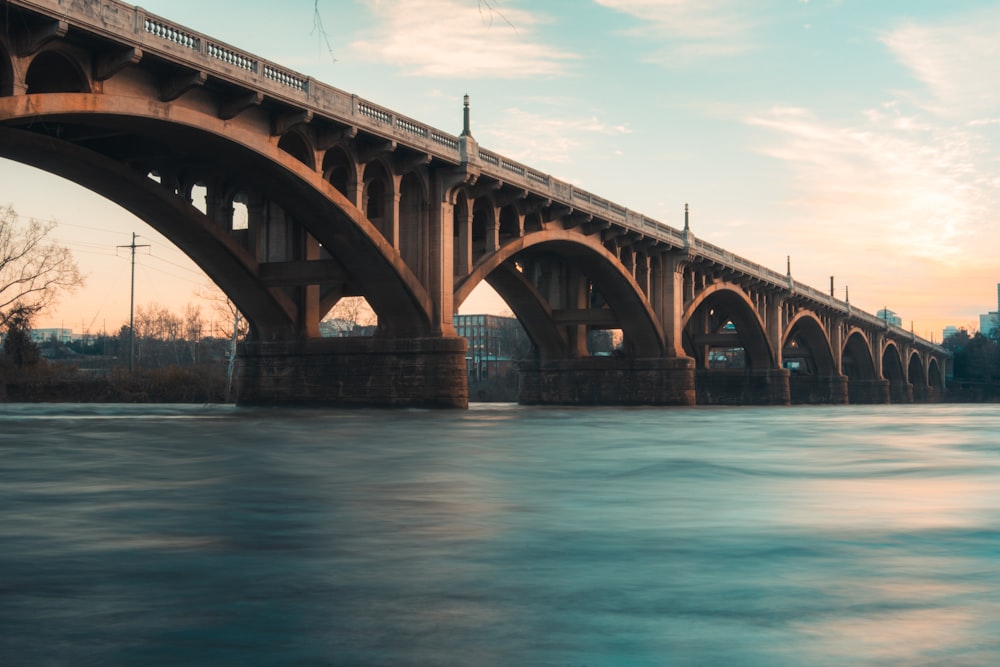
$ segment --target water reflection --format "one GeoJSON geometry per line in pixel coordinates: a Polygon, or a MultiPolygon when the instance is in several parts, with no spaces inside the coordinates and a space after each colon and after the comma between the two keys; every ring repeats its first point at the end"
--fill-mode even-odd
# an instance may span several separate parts
{"type": "Polygon", "coordinates": [[[997,416],[990,408],[951,406],[760,409],[554,409],[478,406],[466,413],[248,410],[214,406],[9,406],[0,413],[0,536],[0,653],[15,664],[102,664],[843,665],[982,665],[1000,660],[1000,596],[991,586],[1000,576],[997,416]]]}

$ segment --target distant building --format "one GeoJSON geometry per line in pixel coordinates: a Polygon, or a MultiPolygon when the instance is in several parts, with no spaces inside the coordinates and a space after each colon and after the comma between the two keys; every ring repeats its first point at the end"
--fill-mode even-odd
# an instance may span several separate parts
{"type": "Polygon", "coordinates": [[[73,333],[72,329],[64,328],[41,328],[32,330],[31,335],[32,341],[36,343],[42,343],[54,339],[61,343],[69,343],[79,338],[79,335],[73,333]]]}
{"type": "Polygon", "coordinates": [[[898,326],[902,326],[902,319],[892,311],[886,308],[884,308],[876,312],[876,316],[891,325],[898,326]]]}
{"type": "Polygon", "coordinates": [[[455,315],[453,321],[459,335],[467,339],[468,345],[466,356],[467,373],[470,380],[482,380],[509,375],[516,369],[516,362],[530,350],[530,344],[522,326],[516,318],[495,315],[478,314],[474,315],[455,315]]]}
{"type": "Polygon", "coordinates": [[[943,329],[942,336],[942,340],[944,340],[955,334],[958,334],[959,328],[955,326],[947,326],[943,329]]]}
{"type": "Polygon", "coordinates": [[[1000,283],[997,286],[997,311],[984,314],[980,314],[980,321],[979,332],[985,336],[994,336],[1000,329],[1000,283]]]}

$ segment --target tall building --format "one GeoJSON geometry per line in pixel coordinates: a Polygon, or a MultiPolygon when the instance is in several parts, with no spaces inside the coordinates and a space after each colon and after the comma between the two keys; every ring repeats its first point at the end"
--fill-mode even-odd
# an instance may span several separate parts
{"type": "Polygon", "coordinates": [[[979,332],[985,336],[994,336],[1000,328],[1000,283],[997,286],[997,311],[980,314],[979,332]]]}
{"type": "Polygon", "coordinates": [[[898,326],[902,326],[902,319],[892,311],[886,308],[884,308],[876,312],[876,316],[891,325],[898,326]]]}
{"type": "Polygon", "coordinates": [[[466,356],[467,374],[471,380],[483,380],[507,375],[515,370],[516,362],[525,356],[531,349],[530,343],[522,326],[516,318],[495,315],[478,314],[474,315],[455,315],[453,321],[458,334],[468,341],[466,356]]]}

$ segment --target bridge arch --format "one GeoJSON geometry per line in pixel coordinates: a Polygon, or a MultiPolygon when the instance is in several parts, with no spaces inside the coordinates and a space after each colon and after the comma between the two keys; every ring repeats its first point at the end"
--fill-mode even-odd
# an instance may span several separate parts
{"type": "Polygon", "coordinates": [[[830,376],[837,373],[831,344],[828,333],[814,313],[803,310],[796,314],[788,324],[782,337],[783,350],[782,355],[783,365],[794,375],[800,374],[830,376]]]}
{"type": "Polygon", "coordinates": [[[930,387],[937,390],[944,390],[944,377],[937,359],[933,357],[930,357],[927,366],[927,382],[930,387]]]}
{"type": "Polygon", "coordinates": [[[685,351],[695,359],[696,368],[709,368],[713,361],[710,357],[712,349],[742,350],[742,358],[727,358],[726,364],[732,367],[760,370],[775,368],[775,354],[767,340],[764,324],[747,294],[736,285],[728,283],[717,283],[706,287],[685,307],[682,319],[685,351]]]}
{"type": "Polygon", "coordinates": [[[890,401],[895,403],[912,402],[912,396],[906,378],[906,373],[903,363],[902,353],[894,341],[885,341],[882,350],[882,371],[884,379],[889,380],[890,401]]]}
{"type": "Polygon", "coordinates": [[[291,156],[306,166],[310,169],[315,169],[315,152],[312,147],[310,141],[303,133],[296,129],[292,129],[282,135],[278,141],[278,148],[291,156]]]}
{"type": "Polygon", "coordinates": [[[25,76],[26,94],[61,93],[91,93],[90,80],[79,58],[68,49],[56,45],[36,54],[28,66],[25,76]]]}
{"type": "Polygon", "coordinates": [[[342,194],[354,203],[355,194],[358,178],[358,170],[355,162],[343,146],[335,146],[324,153],[322,165],[323,178],[342,194]]]}
{"type": "Polygon", "coordinates": [[[284,289],[267,286],[258,274],[257,260],[238,242],[177,195],[172,185],[177,180],[167,173],[160,184],[144,175],[156,168],[143,169],[90,148],[84,148],[46,133],[61,125],[126,129],[136,141],[150,143],[166,140],[178,151],[187,151],[194,161],[212,161],[216,155],[225,155],[230,179],[242,178],[247,191],[264,194],[321,243],[344,269],[344,275],[374,308],[385,335],[418,336],[432,333],[432,306],[425,290],[394,249],[344,196],[298,160],[285,158],[274,142],[267,141],[268,134],[230,127],[217,117],[186,106],[172,106],[168,115],[156,102],[105,95],[47,93],[43,105],[36,104],[34,95],[0,98],[0,113],[9,126],[0,129],[0,155],[65,177],[123,206],[166,236],[193,259],[231,297],[254,324],[255,335],[276,339],[296,336],[305,316],[284,289]],[[32,131],[12,129],[20,118],[32,131]],[[47,125],[34,121],[52,119],[47,125]]]}
{"type": "Polygon", "coordinates": [[[633,278],[609,251],[597,239],[567,230],[553,229],[534,233],[512,240],[494,253],[480,259],[469,274],[456,282],[454,303],[457,309],[480,283],[485,281],[506,301],[520,321],[542,358],[554,358],[580,356],[580,346],[574,348],[566,333],[566,324],[554,320],[555,310],[566,308],[565,304],[553,304],[550,293],[538,287],[526,266],[541,267],[549,255],[566,262],[580,272],[604,298],[614,316],[616,327],[622,329],[625,354],[637,357],[660,357],[665,352],[664,337],[654,311],[633,278]]]}

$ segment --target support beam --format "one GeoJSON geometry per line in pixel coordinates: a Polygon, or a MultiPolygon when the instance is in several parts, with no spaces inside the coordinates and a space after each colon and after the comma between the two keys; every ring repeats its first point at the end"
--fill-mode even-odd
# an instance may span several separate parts
{"type": "Polygon", "coordinates": [[[132,65],[139,63],[143,56],[142,50],[135,47],[120,50],[115,52],[99,54],[95,59],[94,66],[94,78],[99,81],[103,81],[109,79],[126,67],[132,65]]]}
{"type": "Polygon", "coordinates": [[[48,22],[29,33],[18,45],[17,52],[18,56],[24,57],[35,53],[42,48],[45,44],[54,39],[65,37],[68,31],[68,22],[62,20],[48,22]]]}
{"type": "Polygon", "coordinates": [[[600,328],[619,328],[619,321],[614,312],[606,308],[598,308],[596,309],[558,309],[552,311],[552,320],[561,325],[585,325],[600,328]]]}
{"type": "Polygon", "coordinates": [[[255,91],[220,102],[218,110],[218,117],[223,120],[230,120],[246,110],[261,105],[264,97],[262,92],[255,91]]]}
{"type": "Polygon", "coordinates": [[[281,136],[290,130],[300,125],[304,125],[311,122],[314,114],[311,110],[296,110],[287,113],[274,116],[272,124],[272,136],[281,136]]]}
{"type": "Polygon", "coordinates": [[[268,287],[313,285],[325,283],[342,283],[347,281],[347,275],[340,263],[332,259],[323,260],[293,261],[269,262],[261,263],[259,271],[262,283],[268,287]]]}
{"type": "Polygon", "coordinates": [[[161,101],[166,102],[172,101],[180,97],[193,88],[203,86],[208,78],[207,72],[203,71],[197,71],[195,72],[188,72],[174,76],[162,82],[160,86],[159,96],[161,101]]]}

